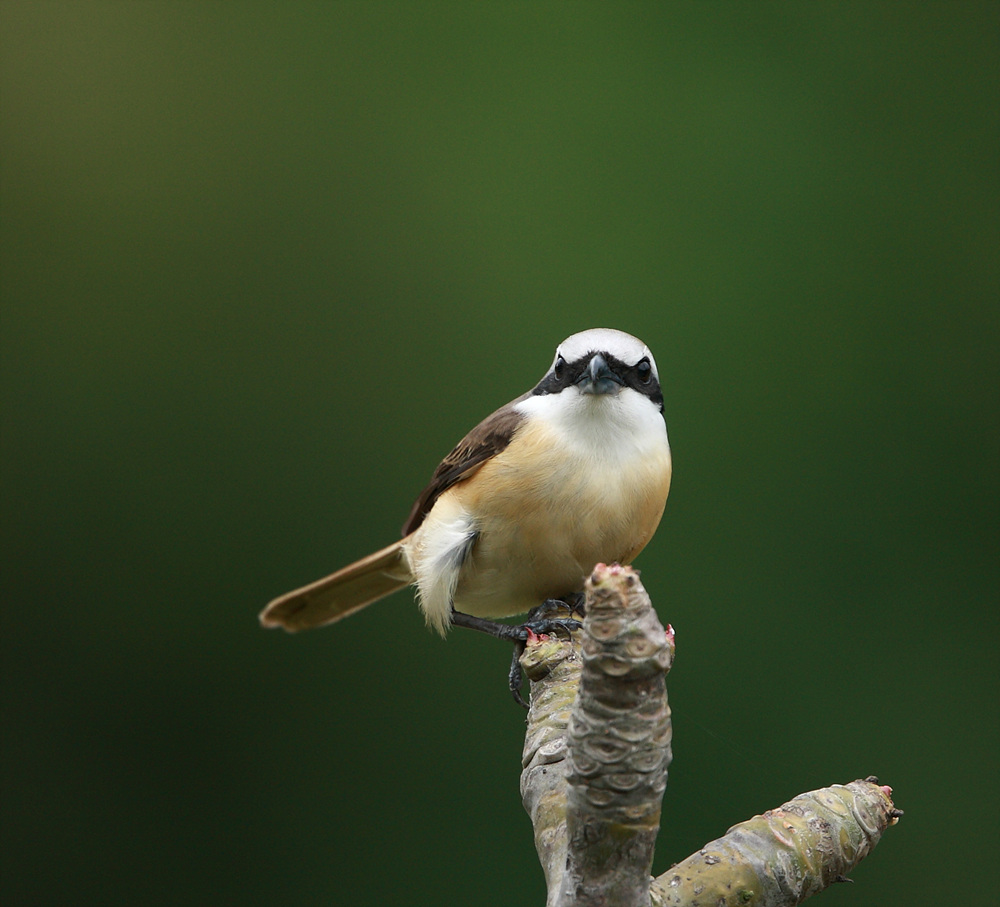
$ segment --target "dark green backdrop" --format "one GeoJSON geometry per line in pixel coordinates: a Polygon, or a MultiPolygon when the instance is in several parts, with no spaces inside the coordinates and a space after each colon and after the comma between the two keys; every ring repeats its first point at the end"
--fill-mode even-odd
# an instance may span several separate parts
{"type": "Polygon", "coordinates": [[[640,335],[658,356],[675,459],[675,485],[660,532],[638,562],[662,617],[678,629],[678,656],[668,684],[675,713],[675,750],[655,870],[661,871],[734,823],[805,790],[879,773],[907,815],[847,884],[820,896],[826,905],[989,903],[997,828],[998,230],[998,9],[997,3],[415,4],[4,3],[0,8],[3,434],[2,892],[5,905],[262,904],[542,904],[543,887],[517,790],[523,717],[504,691],[505,647],[458,631],[444,643],[425,631],[408,592],[331,629],[295,637],[259,630],[255,616],[267,599],[391,541],[438,458],[477,420],[536,381],[562,337],[590,326],[616,326],[640,335]]]}

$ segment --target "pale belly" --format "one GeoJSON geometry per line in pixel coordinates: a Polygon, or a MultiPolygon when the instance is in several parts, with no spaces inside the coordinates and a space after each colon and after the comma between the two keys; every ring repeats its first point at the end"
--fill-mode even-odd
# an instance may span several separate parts
{"type": "Polygon", "coordinates": [[[548,598],[558,598],[583,589],[584,580],[597,562],[629,563],[646,546],[660,522],[668,492],[671,472],[669,449],[664,441],[662,449],[613,464],[572,458],[563,450],[525,477],[500,455],[485,465],[476,482],[457,490],[468,512],[475,513],[479,535],[468,559],[463,566],[453,599],[454,609],[479,616],[502,617],[525,613],[548,598]],[[488,496],[476,491],[494,489],[488,496]],[[497,495],[497,487],[507,491],[497,495]]]}

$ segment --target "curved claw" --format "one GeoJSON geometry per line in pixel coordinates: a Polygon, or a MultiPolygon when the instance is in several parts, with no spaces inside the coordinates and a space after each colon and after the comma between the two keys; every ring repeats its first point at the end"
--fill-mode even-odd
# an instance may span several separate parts
{"type": "Polygon", "coordinates": [[[529,632],[538,635],[554,635],[555,632],[564,631],[568,634],[583,627],[582,621],[572,618],[540,618],[527,621],[518,628],[524,632],[524,639],[527,639],[529,632]]]}
{"type": "Polygon", "coordinates": [[[519,640],[514,641],[514,649],[508,679],[509,689],[515,701],[524,708],[528,709],[529,705],[521,695],[522,679],[522,675],[520,663],[520,658],[525,649],[525,641],[519,640]]]}
{"type": "Polygon", "coordinates": [[[522,681],[520,659],[530,635],[553,635],[560,632],[569,635],[583,626],[581,621],[571,617],[554,617],[548,616],[556,613],[575,612],[582,613],[582,597],[570,596],[571,602],[551,598],[529,613],[526,623],[519,625],[505,624],[492,620],[478,617],[453,610],[451,614],[451,624],[488,633],[496,638],[514,641],[514,650],[508,676],[508,686],[515,701],[527,709],[528,704],[521,695],[522,681]]]}
{"type": "MultiPolygon", "coordinates": [[[[514,649],[508,679],[509,688],[515,701],[526,709],[530,706],[521,695],[522,682],[522,674],[520,664],[520,658],[524,652],[529,638],[546,635],[554,635],[554,632],[562,631],[569,635],[583,626],[582,622],[573,618],[538,618],[529,620],[516,628],[518,635],[514,641],[514,649]]],[[[536,614],[538,609],[531,614],[536,614]]]]}

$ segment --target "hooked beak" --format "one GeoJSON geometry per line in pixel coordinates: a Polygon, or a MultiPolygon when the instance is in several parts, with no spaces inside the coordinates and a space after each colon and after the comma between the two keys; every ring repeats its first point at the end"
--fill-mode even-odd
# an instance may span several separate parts
{"type": "Polygon", "coordinates": [[[615,395],[624,387],[624,382],[610,367],[602,354],[597,353],[591,359],[586,369],[576,383],[582,394],[602,395],[606,394],[615,395]]]}

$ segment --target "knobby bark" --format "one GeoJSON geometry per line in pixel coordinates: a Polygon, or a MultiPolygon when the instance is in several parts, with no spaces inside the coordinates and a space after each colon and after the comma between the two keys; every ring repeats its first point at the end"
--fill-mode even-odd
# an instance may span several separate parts
{"type": "Polygon", "coordinates": [[[673,907],[779,907],[796,904],[845,876],[875,846],[884,830],[902,814],[892,806],[891,789],[872,778],[808,793],[739,825],[654,880],[650,874],[670,756],[671,729],[665,677],[674,656],[673,632],[662,627],[636,572],[628,567],[598,565],[587,582],[585,627],[571,640],[540,637],[530,640],[521,662],[533,689],[520,778],[522,799],[533,825],[537,851],[547,883],[547,907],[573,907],[669,905],[673,907]]]}

